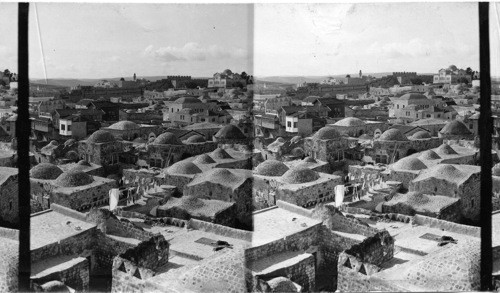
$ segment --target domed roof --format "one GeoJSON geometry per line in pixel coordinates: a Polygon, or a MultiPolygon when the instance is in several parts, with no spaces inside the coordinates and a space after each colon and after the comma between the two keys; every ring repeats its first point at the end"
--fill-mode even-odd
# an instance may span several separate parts
{"type": "Polygon", "coordinates": [[[74,171],[79,171],[88,170],[92,165],[88,162],[84,160],[80,160],[74,167],[69,170],[74,171]]]}
{"type": "Polygon", "coordinates": [[[309,156],[303,159],[304,162],[313,163],[317,163],[317,161],[312,157],[309,156]]]}
{"type": "Polygon", "coordinates": [[[279,161],[275,160],[266,160],[258,165],[255,170],[255,173],[259,175],[266,176],[281,176],[290,169],[283,163],[279,161]]]}
{"type": "Polygon", "coordinates": [[[61,281],[53,280],[54,281],[50,281],[43,284],[41,286],[44,292],[56,292],[60,293],[71,292],[67,286],[62,282],[61,281]]]}
{"type": "Polygon", "coordinates": [[[480,287],[480,241],[464,238],[459,240],[456,244],[450,243],[435,252],[432,252],[410,266],[406,266],[400,273],[406,280],[410,284],[422,289],[421,291],[478,291],[480,287]],[[437,269],[442,267],[446,262],[446,269],[437,269]]]}
{"type": "Polygon", "coordinates": [[[293,292],[297,292],[297,289],[293,282],[289,279],[285,277],[277,277],[267,281],[267,282],[270,288],[271,288],[271,292],[281,292],[286,293],[293,292]]]}
{"type": "Polygon", "coordinates": [[[500,176],[500,163],[496,164],[494,167],[493,165],[492,171],[492,175],[495,176],[500,176]]]}
{"type": "Polygon", "coordinates": [[[405,195],[407,203],[413,206],[416,206],[423,205],[429,202],[430,200],[428,196],[419,192],[413,191],[415,192],[409,192],[405,195]]]}
{"type": "Polygon", "coordinates": [[[432,150],[428,150],[424,152],[418,157],[421,159],[426,160],[430,160],[441,159],[441,158],[437,153],[432,150]]]}
{"type": "Polygon", "coordinates": [[[227,153],[224,149],[220,148],[218,148],[211,152],[210,156],[215,159],[233,159],[233,157],[227,153]]]}
{"type": "Polygon", "coordinates": [[[109,129],[122,130],[130,130],[139,129],[140,127],[139,125],[131,121],[120,121],[113,124],[108,127],[109,129]]]}
{"type": "Polygon", "coordinates": [[[450,145],[443,143],[443,144],[439,146],[436,150],[436,153],[440,155],[454,155],[458,154],[450,145]]]}
{"type": "Polygon", "coordinates": [[[92,183],[95,180],[91,176],[81,171],[75,171],[71,170],[61,174],[55,181],[55,182],[58,186],[65,187],[75,187],[87,185],[92,183]]]}
{"type": "Polygon", "coordinates": [[[77,142],[75,139],[69,138],[71,139],[66,140],[64,144],[65,148],[66,147],[70,146],[77,142]]]}
{"type": "Polygon", "coordinates": [[[215,160],[210,157],[210,156],[206,154],[202,154],[198,156],[193,160],[193,163],[200,164],[210,164],[215,163],[215,160]]]}
{"type": "Polygon", "coordinates": [[[312,137],[313,139],[320,140],[326,140],[337,139],[341,137],[341,134],[335,129],[331,127],[325,126],[317,131],[312,137]]]}
{"type": "Polygon", "coordinates": [[[297,157],[301,157],[305,155],[305,153],[303,149],[299,147],[297,147],[293,149],[290,153],[292,156],[297,157]]]}
{"type": "Polygon", "coordinates": [[[180,161],[176,163],[175,163],[166,169],[167,172],[171,174],[185,174],[190,175],[197,174],[202,172],[201,169],[192,162],[186,161],[180,161]]]}
{"type": "Polygon", "coordinates": [[[413,157],[408,157],[400,160],[393,164],[393,168],[395,169],[404,170],[419,170],[426,169],[427,167],[424,163],[417,158],[413,157]]]}
{"type": "Polygon", "coordinates": [[[186,141],[188,143],[201,143],[206,142],[205,138],[201,135],[192,135],[194,136],[190,136],[186,141]]]}
{"type": "Polygon", "coordinates": [[[213,169],[209,172],[207,174],[205,179],[208,181],[215,183],[226,182],[234,182],[238,180],[238,177],[229,170],[224,168],[215,168],[217,169],[213,169]]]}
{"type": "Polygon", "coordinates": [[[161,134],[152,142],[155,144],[174,145],[182,145],[182,143],[173,133],[169,132],[166,132],[161,134]]]}
{"type": "Polygon", "coordinates": [[[454,135],[468,135],[472,134],[467,127],[463,122],[457,120],[453,120],[446,124],[440,131],[441,134],[454,135]]]}
{"type": "Polygon", "coordinates": [[[404,135],[402,134],[400,130],[393,128],[387,130],[379,136],[378,140],[383,141],[408,141],[408,138],[404,135]]]}
{"type": "Polygon", "coordinates": [[[341,126],[360,126],[365,125],[365,122],[358,118],[352,117],[347,117],[334,123],[334,125],[341,126]]]}
{"type": "Polygon", "coordinates": [[[182,97],[175,100],[175,103],[183,104],[190,103],[202,103],[198,98],[192,97],[182,97]]]}
{"type": "Polygon", "coordinates": [[[310,182],[314,181],[320,178],[319,174],[316,172],[310,169],[302,167],[297,167],[295,168],[289,169],[288,171],[283,174],[282,179],[284,182],[291,184],[298,184],[310,182]]]}
{"type": "Polygon", "coordinates": [[[408,93],[403,95],[398,99],[401,100],[425,100],[429,99],[424,95],[419,93],[408,93]]]}
{"type": "Polygon", "coordinates": [[[421,130],[423,131],[419,131],[413,134],[412,137],[414,139],[426,139],[431,138],[431,134],[430,136],[429,132],[425,131],[421,130]]]}
{"type": "Polygon", "coordinates": [[[67,159],[75,161],[79,159],[79,157],[78,153],[74,150],[72,150],[68,151],[65,155],[65,159],[66,157],[67,159]]]}
{"type": "Polygon", "coordinates": [[[110,132],[103,130],[97,130],[87,138],[87,142],[92,143],[103,143],[114,142],[117,140],[116,139],[110,132]]]}
{"type": "Polygon", "coordinates": [[[52,180],[53,180],[59,177],[63,172],[60,168],[52,164],[48,163],[42,163],[33,167],[30,171],[30,177],[35,179],[52,180]]]}
{"type": "Polygon", "coordinates": [[[246,137],[241,130],[237,126],[230,124],[229,124],[220,129],[214,136],[214,137],[222,139],[245,139],[246,137]]]}
{"type": "Polygon", "coordinates": [[[81,161],[78,161],[77,165],[86,166],[91,166],[91,165],[88,161],[84,160],[79,160],[81,161]]]}

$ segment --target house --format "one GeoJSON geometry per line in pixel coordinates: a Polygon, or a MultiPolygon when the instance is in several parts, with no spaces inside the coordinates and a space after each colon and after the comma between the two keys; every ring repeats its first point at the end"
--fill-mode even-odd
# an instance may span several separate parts
{"type": "Polygon", "coordinates": [[[326,107],[330,109],[327,114],[327,117],[332,118],[345,118],[345,101],[336,99],[337,98],[331,97],[328,93],[323,97],[315,96],[311,96],[307,97],[302,101],[301,106],[313,106],[322,107],[320,106],[326,107]]]}

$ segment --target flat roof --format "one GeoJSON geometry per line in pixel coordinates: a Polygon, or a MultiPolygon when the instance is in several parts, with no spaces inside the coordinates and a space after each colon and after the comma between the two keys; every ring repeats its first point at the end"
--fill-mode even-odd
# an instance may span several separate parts
{"type": "Polygon", "coordinates": [[[30,237],[31,241],[30,245],[32,250],[43,247],[45,246],[76,235],[96,227],[96,225],[70,217],[52,210],[36,214],[31,216],[30,233],[30,237]]]}
{"type": "Polygon", "coordinates": [[[300,232],[310,228],[310,227],[323,224],[322,222],[275,206],[271,208],[259,211],[253,214],[253,222],[254,228],[252,240],[252,246],[259,246],[300,232]]]}

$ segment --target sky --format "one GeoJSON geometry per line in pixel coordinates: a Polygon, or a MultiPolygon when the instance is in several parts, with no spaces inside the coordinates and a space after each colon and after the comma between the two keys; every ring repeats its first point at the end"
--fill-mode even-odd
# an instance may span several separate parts
{"type": "Polygon", "coordinates": [[[32,2],[30,13],[30,78],[92,78],[119,77],[131,78],[135,72],[139,76],[172,75],[190,75],[196,77],[208,77],[227,68],[235,72],[250,71],[252,64],[251,56],[252,42],[249,38],[253,11],[251,5],[157,4],[133,4],[37,3],[35,7],[32,2]]]}
{"type": "MultiPolygon", "coordinates": [[[[228,68],[235,72],[245,71],[256,76],[294,75],[315,76],[376,72],[407,71],[431,73],[453,64],[461,68],[479,69],[479,43],[477,3],[383,3],[361,4],[236,4],[132,4],[32,3],[30,7],[30,78],[101,78],[143,76],[170,75],[191,75],[197,77],[207,77],[228,68]]],[[[0,68],[17,68],[17,3],[0,3],[0,68]]],[[[500,77],[500,22],[498,16],[500,5],[493,3],[491,16],[492,74],[500,77]]]]}
{"type": "Polygon", "coordinates": [[[356,74],[360,71],[368,72],[415,71],[425,73],[437,72],[441,68],[453,64],[459,67],[477,69],[479,65],[479,35],[477,3],[373,3],[364,4],[257,4],[255,11],[255,61],[254,70],[256,76],[289,75],[303,75],[356,74]]]}

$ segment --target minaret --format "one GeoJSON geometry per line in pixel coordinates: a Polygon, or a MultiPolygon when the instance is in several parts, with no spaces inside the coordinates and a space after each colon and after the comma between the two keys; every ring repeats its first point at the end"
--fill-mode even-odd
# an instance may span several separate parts
{"type": "Polygon", "coordinates": [[[136,74],[134,72],[133,79],[135,82],[136,80],[136,74]]]}
{"type": "Polygon", "coordinates": [[[359,74],[359,78],[362,78],[362,71],[360,69],[359,74]]]}

